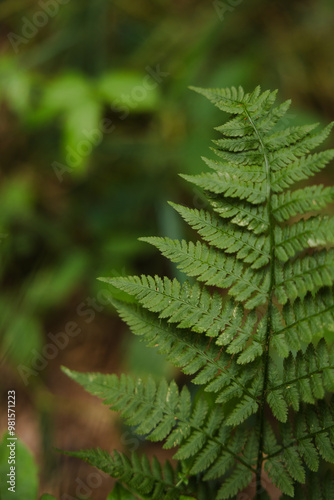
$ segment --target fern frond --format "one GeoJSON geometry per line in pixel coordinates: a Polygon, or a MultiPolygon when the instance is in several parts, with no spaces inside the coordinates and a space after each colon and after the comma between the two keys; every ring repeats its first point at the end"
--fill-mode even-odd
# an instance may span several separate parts
{"type": "Polygon", "coordinates": [[[225,419],[220,405],[211,409],[203,398],[197,400],[196,404],[192,406],[189,392],[185,386],[180,393],[174,381],[168,385],[163,379],[157,386],[150,376],[145,384],[141,379],[135,380],[129,376],[123,375],[119,378],[114,375],[93,374],[76,372],[63,368],[66,374],[80,384],[90,393],[104,399],[104,404],[108,405],[112,410],[120,412],[128,425],[136,426],[136,433],[144,435],[151,441],[160,441],[165,440],[164,448],[170,448],[178,446],[178,450],[173,457],[182,461],[191,458],[193,463],[190,474],[194,474],[209,468],[212,462],[211,456],[207,453],[207,449],[216,450],[216,458],[227,453],[233,457],[233,462],[237,461],[245,468],[254,472],[253,466],[240,455],[240,443],[244,444],[247,437],[242,429],[237,433],[233,433],[233,429],[225,424],[225,419]],[[241,431],[243,440],[239,440],[241,431]]]}
{"type": "Polygon", "coordinates": [[[218,107],[222,110],[230,113],[234,113],[238,114],[243,112],[241,108],[241,102],[245,96],[244,90],[239,86],[237,90],[235,87],[222,89],[204,89],[192,86],[189,88],[205,96],[218,107]]]}
{"type": "Polygon", "coordinates": [[[275,239],[276,243],[275,248],[275,253],[279,260],[286,262],[289,258],[294,257],[297,252],[301,252],[305,249],[314,248],[320,246],[330,245],[334,243],[334,219],[329,217],[322,217],[318,216],[305,220],[301,220],[291,226],[280,227],[276,227],[275,239]]]}
{"type": "Polygon", "coordinates": [[[299,411],[300,406],[300,402],[313,403],[318,399],[323,399],[326,391],[334,392],[334,349],[327,346],[325,341],[322,339],[315,348],[311,343],[303,354],[300,350],[295,357],[291,354],[284,362],[281,375],[276,368],[272,364],[269,374],[269,384],[267,394],[267,400],[272,409],[274,414],[278,420],[285,422],[286,420],[288,406],[291,406],[295,411],[299,411]],[[285,409],[280,412],[275,411],[274,404],[279,405],[285,409]]]}
{"type": "Polygon", "coordinates": [[[178,500],[183,488],[178,486],[179,481],[178,470],[175,471],[167,460],[162,469],[158,460],[154,456],[151,465],[145,454],[140,458],[134,451],[130,459],[122,453],[115,451],[111,454],[98,448],[73,452],[66,452],[67,455],[79,458],[109,475],[114,478],[119,479],[133,492],[137,494],[142,495],[153,500],[159,500],[164,497],[167,500],[178,500]]]}
{"type": "MultiPolygon", "coordinates": [[[[256,166],[258,162],[255,160],[256,156],[255,153],[253,160],[254,164],[249,165],[250,161],[247,154],[247,164],[245,159],[240,158],[240,152],[237,156],[241,168],[239,169],[238,176],[239,180],[243,182],[250,182],[261,183],[265,180],[266,176],[262,169],[260,165],[256,166]]],[[[214,153],[218,156],[226,161],[224,162],[211,160],[203,156],[202,159],[207,165],[210,168],[216,172],[221,173],[226,173],[233,176],[235,174],[236,168],[235,160],[231,154],[226,152],[219,149],[211,148],[214,153]]],[[[220,143],[220,141],[215,141],[213,142],[220,143]]]]}
{"type": "MultiPolygon", "coordinates": [[[[317,159],[316,155],[311,155],[308,157],[303,156],[321,144],[328,136],[334,125],[334,121],[319,132],[305,137],[288,147],[282,148],[269,154],[269,158],[271,165],[273,171],[285,166],[289,163],[293,162],[299,158],[300,158],[300,165],[303,165],[304,161],[310,158],[317,159]]],[[[294,164],[292,164],[293,169],[294,164]]]]}
{"type": "Polygon", "coordinates": [[[256,235],[249,231],[241,229],[226,222],[220,218],[204,210],[191,209],[179,205],[171,204],[175,209],[192,228],[197,230],[204,240],[215,246],[216,248],[225,250],[228,253],[235,253],[237,258],[247,263],[252,263],[252,268],[257,269],[266,265],[269,261],[269,237],[266,235],[256,235]]]}
{"type": "Polygon", "coordinates": [[[220,109],[229,113],[239,114],[244,112],[243,106],[246,104],[251,111],[259,112],[268,111],[271,107],[276,98],[277,91],[272,92],[268,91],[261,94],[259,85],[252,93],[244,93],[244,90],[239,86],[237,90],[235,87],[222,89],[204,89],[196,87],[189,87],[193,90],[205,96],[220,109]]]}
{"type": "Polygon", "coordinates": [[[272,190],[276,193],[280,193],[285,189],[299,181],[306,179],[323,169],[334,157],[334,150],[328,150],[323,152],[314,154],[297,160],[292,163],[288,163],[277,171],[272,173],[272,190]]]}
{"type": "Polygon", "coordinates": [[[199,210],[171,204],[202,240],[196,242],[153,237],[141,239],[156,247],[193,282],[142,275],[102,279],[135,299],[130,302],[111,301],[133,332],[149,346],[157,349],[201,387],[192,399],[186,386],[180,391],[174,382],[134,379],[128,376],[67,373],[123,416],[126,422],[151,441],[164,441],[164,448],[177,448],[174,457],[179,463],[178,483],[172,474],[162,473],[156,462],[98,455],[98,467],[104,467],[104,461],[121,464],[115,473],[137,495],[146,498],[181,498],[216,499],[235,498],[256,476],[256,500],[268,500],[268,495],[262,488],[263,469],[285,498],[330,500],[334,492],[333,481],[318,481],[319,467],[334,463],[334,411],[330,396],[334,388],[334,247],[334,217],[317,213],[334,201],[334,188],[321,185],[290,190],[291,186],[320,172],[334,157],[334,149],[321,152],[312,152],[326,139],[334,123],[317,132],[314,125],[284,127],[283,119],[290,105],[290,100],[275,106],[276,92],[261,92],[260,87],[247,94],[241,87],[228,89],[193,89],[209,99],[216,107],[232,115],[227,123],[216,128],[223,135],[214,141],[215,160],[203,158],[209,171],[196,176],[186,175],[182,177],[205,190],[208,200],[207,208],[199,210]]]}
{"type": "Polygon", "coordinates": [[[203,386],[205,391],[215,393],[217,399],[228,401],[239,397],[239,402],[245,396],[251,397],[256,403],[258,394],[255,388],[254,381],[258,376],[258,368],[257,364],[248,365],[247,372],[240,374],[237,364],[239,359],[231,359],[229,353],[221,351],[217,357],[217,349],[204,338],[200,336],[195,337],[186,330],[179,329],[163,320],[157,319],[155,315],[144,310],[134,304],[129,304],[113,300],[114,305],[122,318],[129,326],[134,334],[141,336],[148,346],[157,348],[159,352],[165,354],[169,360],[187,374],[193,376],[193,383],[203,386]]]}
{"type": "Polygon", "coordinates": [[[323,289],[314,297],[308,293],[303,300],[297,299],[292,304],[288,301],[282,310],[282,315],[278,312],[273,316],[274,330],[272,342],[275,343],[277,338],[284,339],[288,345],[288,350],[297,351],[314,340],[323,337],[325,329],[331,329],[334,322],[334,295],[332,289],[323,289]]]}
{"type": "MultiPolygon", "coordinates": [[[[283,437],[283,445],[279,446],[276,440],[274,451],[272,447],[266,448],[268,467],[272,460],[286,462],[287,450],[289,450],[289,454],[299,455],[298,461],[302,460],[309,469],[316,472],[319,468],[320,458],[330,463],[334,463],[334,413],[333,406],[323,401],[318,401],[316,405],[303,405],[303,412],[299,411],[295,416],[293,431],[290,423],[281,424],[280,433],[283,437]]],[[[271,436],[271,447],[274,439],[271,436]]]]}
{"type": "Polygon", "coordinates": [[[259,272],[255,272],[251,268],[245,269],[242,263],[230,256],[224,254],[199,242],[195,243],[156,237],[154,238],[142,238],[142,240],[152,244],[158,248],[161,252],[173,262],[178,263],[177,267],[189,276],[196,276],[199,281],[203,281],[207,285],[212,285],[220,288],[231,287],[228,294],[232,296],[238,301],[246,301],[244,306],[250,309],[266,302],[268,297],[268,284],[265,271],[259,272]]]}
{"type": "Polygon", "coordinates": [[[152,277],[143,275],[140,279],[138,276],[123,278],[111,278],[105,279],[105,281],[133,296],[146,308],[153,312],[159,312],[159,318],[168,318],[169,323],[177,323],[178,328],[191,328],[194,332],[201,333],[205,333],[209,336],[217,336],[220,331],[223,330],[229,317],[224,314],[224,308],[221,300],[221,296],[217,293],[210,294],[207,289],[198,285],[190,286],[187,282],[182,285],[175,279],[172,281],[167,278],[152,277]]]}
{"type": "Polygon", "coordinates": [[[223,483],[217,494],[217,500],[222,500],[227,499],[233,497],[240,491],[246,487],[250,482],[252,478],[252,472],[245,468],[242,464],[238,464],[233,471],[233,472],[223,483]]]}
{"type": "Polygon", "coordinates": [[[303,299],[308,291],[314,294],[323,287],[329,287],[333,285],[334,279],[334,252],[332,249],[328,251],[324,250],[310,255],[306,255],[299,259],[294,261],[289,261],[282,265],[277,264],[276,269],[276,280],[275,293],[280,304],[285,304],[289,299],[293,301],[298,297],[303,299]]]}
{"type": "Polygon", "coordinates": [[[248,203],[227,198],[220,198],[216,197],[209,200],[215,212],[219,214],[223,218],[231,218],[230,222],[241,227],[247,227],[248,229],[256,234],[260,234],[266,232],[269,227],[269,222],[268,213],[262,205],[253,205],[248,203]]]}
{"type": "MultiPolygon", "coordinates": [[[[212,148],[213,151],[217,156],[225,161],[224,163],[219,163],[211,162],[210,167],[218,171],[221,175],[225,174],[233,176],[236,170],[238,170],[238,180],[241,182],[255,182],[257,185],[265,182],[266,174],[261,169],[261,165],[262,159],[259,142],[257,150],[250,150],[237,152],[229,151],[225,151],[221,149],[212,148]],[[232,168],[230,168],[234,165],[234,172],[232,168]],[[216,164],[217,168],[213,168],[216,164]],[[226,168],[223,167],[227,164],[226,168]]],[[[203,158],[204,162],[208,164],[209,159],[203,158]]]]}
{"type": "Polygon", "coordinates": [[[266,198],[266,191],[264,182],[259,185],[255,182],[249,182],[240,180],[238,173],[233,174],[218,172],[220,173],[205,173],[198,175],[188,175],[182,174],[181,177],[190,182],[212,193],[223,194],[227,197],[238,198],[249,202],[256,205],[265,202],[266,198]]]}
{"type": "MultiPolygon", "coordinates": [[[[106,279],[107,282],[131,295],[136,297],[143,306],[153,312],[159,312],[159,318],[168,318],[169,323],[177,323],[179,328],[191,328],[193,332],[201,333],[205,332],[207,336],[216,337],[219,333],[224,331],[226,325],[232,325],[231,319],[234,309],[233,302],[227,301],[225,305],[217,292],[211,293],[204,287],[200,287],[197,283],[191,287],[187,281],[182,286],[175,278],[172,282],[167,278],[144,276],[140,277],[112,278],[106,279]]],[[[247,274],[244,280],[240,281],[230,290],[230,294],[236,296],[237,300],[247,299],[251,293],[247,288],[249,282],[247,274]]],[[[259,293],[246,302],[246,306],[251,310],[253,301],[256,304],[264,302],[260,288],[259,293]]],[[[239,329],[242,333],[242,325],[239,329]]],[[[244,333],[249,335],[249,331],[244,333]]]]}
{"type": "MultiPolygon", "coordinates": [[[[258,150],[259,146],[259,142],[255,135],[251,137],[235,138],[226,138],[213,141],[219,148],[218,151],[214,149],[215,152],[224,151],[232,152],[232,153],[244,151],[248,151],[253,150],[253,151],[258,150]]],[[[211,168],[217,169],[216,168],[212,161],[205,158],[202,158],[207,164],[211,168]]],[[[227,165],[227,169],[231,167],[231,165],[227,165]]],[[[260,168],[257,172],[261,172],[260,168]]],[[[253,170],[249,169],[250,173],[253,170]]],[[[222,167],[226,165],[221,164],[222,167]]]]}
{"type": "MultiPolygon", "coordinates": [[[[284,102],[275,108],[271,108],[268,112],[256,117],[256,127],[259,133],[264,134],[268,133],[286,113],[291,105],[291,101],[289,100],[284,102]]],[[[246,137],[251,135],[255,136],[253,124],[246,120],[244,116],[239,115],[224,124],[214,128],[228,137],[246,137]]]]}
{"type": "Polygon", "coordinates": [[[308,138],[311,131],[319,125],[317,124],[311,124],[313,125],[308,125],[292,127],[287,128],[274,133],[270,135],[265,135],[263,141],[266,148],[271,151],[275,151],[295,144],[303,139],[307,139],[307,143],[309,142],[308,138]]]}
{"type": "MultiPolygon", "coordinates": [[[[256,127],[259,132],[263,134],[268,133],[287,112],[291,104],[291,100],[288,100],[274,108],[271,108],[268,112],[256,117],[256,127]]],[[[245,120],[245,116],[239,115],[222,125],[215,128],[218,131],[228,137],[240,137],[252,135],[254,136],[254,125],[247,120],[245,120]]]]}
{"type": "Polygon", "coordinates": [[[298,214],[303,214],[310,211],[317,211],[326,207],[330,203],[334,201],[334,188],[328,187],[325,188],[321,185],[317,186],[312,186],[297,190],[293,192],[289,190],[278,195],[273,195],[272,200],[273,215],[278,222],[283,222],[298,214]]]}

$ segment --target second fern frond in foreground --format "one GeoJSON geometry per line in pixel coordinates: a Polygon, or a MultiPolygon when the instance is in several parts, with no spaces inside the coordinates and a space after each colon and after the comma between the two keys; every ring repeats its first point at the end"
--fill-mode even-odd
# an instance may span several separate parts
{"type": "Polygon", "coordinates": [[[194,242],[153,237],[143,239],[156,247],[192,280],[182,284],[175,279],[146,276],[118,277],[103,280],[133,297],[132,301],[113,300],[115,307],[134,333],[140,336],[148,346],[155,347],[186,374],[200,387],[193,401],[186,386],[180,390],[174,382],[134,379],[128,376],[76,373],[65,368],[66,373],[122,415],[126,422],[151,441],[164,441],[164,448],[176,448],[177,469],[133,455],[131,459],[117,452],[112,455],[100,450],[89,450],[72,453],[120,480],[134,498],[179,499],[185,496],[206,500],[234,498],[255,479],[257,500],[271,498],[266,490],[268,479],[282,491],[282,498],[334,499],[334,412],[331,396],[334,386],[334,353],[332,332],[334,323],[334,222],[332,217],[320,213],[334,198],[334,188],[318,185],[294,189],[295,182],[307,179],[323,169],[334,157],[334,150],[312,153],[328,136],[333,124],[316,133],[314,125],[282,128],[280,124],[290,105],[289,100],[275,107],[276,92],[262,92],[258,86],[251,94],[240,89],[193,89],[233,117],[217,129],[223,137],[215,141],[216,160],[203,159],[211,170],[200,175],[183,177],[206,191],[209,208],[200,210],[172,204],[178,213],[202,237],[194,242]]]}

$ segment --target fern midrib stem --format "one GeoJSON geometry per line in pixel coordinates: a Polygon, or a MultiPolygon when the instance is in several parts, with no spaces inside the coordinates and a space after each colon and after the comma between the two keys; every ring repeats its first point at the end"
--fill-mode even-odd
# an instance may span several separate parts
{"type": "Polygon", "coordinates": [[[275,246],[274,223],[271,200],[272,196],[271,183],[271,173],[268,158],[266,153],[266,149],[261,136],[245,105],[243,105],[246,114],[258,138],[263,155],[265,164],[267,185],[266,196],[267,201],[266,205],[269,224],[269,236],[270,246],[269,250],[270,260],[270,280],[268,292],[267,325],[263,360],[264,364],[263,377],[263,384],[259,410],[259,444],[256,471],[256,494],[255,499],[259,498],[262,491],[261,478],[263,459],[264,431],[265,417],[265,403],[268,381],[269,359],[269,351],[271,335],[272,319],[272,306],[275,281],[275,259],[274,250],[275,246]]]}

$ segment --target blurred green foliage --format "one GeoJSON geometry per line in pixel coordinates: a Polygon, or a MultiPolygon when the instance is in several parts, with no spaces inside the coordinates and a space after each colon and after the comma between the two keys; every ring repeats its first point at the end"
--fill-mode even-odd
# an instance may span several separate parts
{"type": "MultiPolygon", "coordinates": [[[[260,83],[262,88],[279,89],[280,101],[292,96],[291,123],[328,122],[334,115],[334,68],[332,54],[334,41],[332,0],[284,1],[234,1],[98,0],[3,0],[0,5],[0,98],[1,170],[0,201],[0,341],[3,362],[22,385],[16,366],[32,364],[36,350],[40,352],[53,325],[76,319],[76,307],[89,296],[94,297],[102,288],[96,277],[146,272],[176,275],[177,269],[167,266],[149,245],[137,241],[138,236],[163,235],[182,239],[184,227],[166,201],[183,202],[200,207],[203,202],[200,191],[187,192],[177,173],[198,173],[203,169],[198,157],[208,154],[213,124],[219,125],[219,112],[206,105],[188,90],[189,85],[226,87],[241,84],[247,91],[260,83]]],[[[128,349],[125,363],[137,371],[143,369],[143,348],[135,344],[128,349]]],[[[153,359],[145,366],[158,373],[166,371],[158,359],[153,359]]],[[[327,169],[321,182],[332,183],[334,175],[327,169]]],[[[46,370],[38,374],[45,380],[46,370]]],[[[114,314],[105,307],[104,314],[114,314]]],[[[33,386],[40,378],[32,378],[33,386]]]]}
{"type": "MultiPolygon", "coordinates": [[[[27,0],[4,0],[0,7],[3,37],[0,60],[3,143],[1,148],[3,169],[0,202],[0,233],[7,235],[1,241],[3,292],[0,296],[2,344],[12,363],[29,363],[32,348],[41,349],[43,325],[48,315],[63,310],[72,294],[78,290],[84,295],[98,290],[96,276],[149,266],[154,253],[136,240],[139,235],[161,233],[177,237],[182,236],[182,227],[171,209],[164,206],[167,198],[177,201],[184,197],[182,182],[177,181],[177,172],[198,172],[201,168],[197,158],[207,151],[215,112],[198,103],[187,89],[188,85],[218,86],[243,85],[246,89],[261,82],[263,88],[280,88],[281,99],[292,94],[295,106],[291,120],[303,122],[322,116],[325,121],[333,112],[333,65],[330,48],[333,44],[331,1],[302,3],[274,2],[179,2],[149,1],[131,2],[42,0],[38,3],[27,0]]],[[[201,204],[200,193],[193,193],[194,203],[201,204]]]]}

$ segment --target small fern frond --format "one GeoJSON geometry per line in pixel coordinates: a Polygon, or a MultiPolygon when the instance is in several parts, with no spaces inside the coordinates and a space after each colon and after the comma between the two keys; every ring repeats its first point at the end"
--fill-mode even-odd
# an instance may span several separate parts
{"type": "Polygon", "coordinates": [[[215,212],[219,214],[223,218],[230,218],[230,222],[241,227],[247,227],[248,229],[256,234],[261,234],[267,231],[269,227],[269,221],[267,212],[262,205],[257,205],[255,206],[241,201],[237,201],[233,199],[216,197],[209,200],[215,212]]]}
{"type": "Polygon", "coordinates": [[[146,435],[146,439],[153,441],[159,441],[166,440],[163,447],[167,449],[178,446],[178,450],[173,458],[183,461],[191,458],[192,464],[189,473],[195,474],[210,468],[213,461],[219,459],[227,454],[232,457],[231,462],[236,462],[249,471],[254,472],[253,464],[243,457],[241,452],[247,437],[247,432],[240,428],[238,432],[233,432],[233,428],[225,424],[225,418],[220,405],[211,409],[203,398],[198,399],[194,405],[191,404],[189,391],[184,387],[180,393],[174,381],[169,385],[163,379],[157,386],[151,377],[144,383],[141,379],[135,380],[131,377],[123,375],[119,378],[114,375],[93,374],[76,372],[63,368],[65,373],[80,384],[90,393],[104,399],[104,404],[109,405],[112,410],[119,411],[128,425],[136,426],[136,433],[146,435]],[[215,453],[215,460],[208,450],[215,453]]]}
{"type": "Polygon", "coordinates": [[[298,297],[302,299],[306,296],[307,292],[314,294],[324,287],[332,287],[334,280],[334,249],[328,251],[324,250],[310,255],[306,255],[294,261],[289,261],[282,265],[278,263],[276,267],[276,280],[275,293],[280,304],[286,304],[289,298],[292,302],[298,297]]]}
{"type": "Polygon", "coordinates": [[[285,262],[290,258],[295,256],[297,253],[307,249],[330,245],[334,245],[334,219],[329,217],[323,217],[317,216],[306,220],[301,220],[291,226],[279,227],[276,228],[275,239],[276,240],[275,253],[278,259],[285,262]]]}
{"type": "Polygon", "coordinates": [[[310,134],[295,142],[291,146],[278,149],[269,153],[269,159],[273,171],[285,168],[287,164],[291,164],[291,168],[294,169],[297,165],[302,166],[310,160],[311,165],[314,165],[317,170],[312,170],[312,166],[310,172],[307,171],[307,175],[313,175],[314,171],[318,171],[317,168],[323,168],[322,163],[326,157],[321,154],[319,155],[321,156],[315,155],[304,156],[318,146],[327,138],[334,124],[333,122],[319,132],[315,134],[310,134]],[[315,165],[319,161],[319,167],[315,165]],[[295,160],[298,160],[296,165],[295,160]]]}
{"type": "Polygon", "coordinates": [[[265,468],[273,482],[281,489],[281,491],[289,496],[294,496],[293,481],[304,483],[306,478],[305,467],[313,471],[318,471],[321,459],[334,464],[334,418],[333,407],[327,404],[323,401],[319,401],[315,407],[311,406],[303,406],[304,412],[299,412],[296,416],[294,424],[294,429],[292,429],[290,423],[285,424],[281,424],[280,433],[283,437],[283,446],[279,446],[275,437],[271,429],[267,427],[266,431],[271,437],[265,441],[265,448],[267,455],[265,463],[265,468]]]}
{"type": "MultiPolygon", "coordinates": [[[[256,127],[259,133],[264,134],[268,133],[287,112],[291,104],[291,100],[288,100],[276,107],[271,108],[268,112],[256,117],[256,127]]],[[[233,118],[224,124],[214,128],[227,137],[246,137],[250,135],[254,135],[254,125],[247,120],[246,121],[244,116],[238,116],[233,118]]]]}
{"type": "Polygon", "coordinates": [[[327,391],[334,392],[334,348],[327,347],[326,342],[322,339],[315,348],[311,343],[305,352],[299,351],[296,356],[291,355],[284,360],[283,369],[281,372],[272,363],[269,373],[269,382],[267,394],[267,400],[276,418],[281,421],[286,422],[288,406],[291,406],[295,411],[299,411],[300,406],[300,402],[313,403],[318,399],[323,399],[327,391]]]}
{"type": "Polygon", "coordinates": [[[101,470],[112,477],[119,479],[134,493],[155,500],[161,500],[161,498],[168,500],[177,500],[182,492],[182,488],[178,486],[179,481],[178,470],[174,470],[170,463],[167,460],[162,468],[158,460],[154,456],[151,465],[145,454],[140,458],[136,453],[132,453],[131,459],[121,453],[114,451],[112,455],[98,448],[95,449],[83,450],[76,452],[66,452],[67,455],[80,458],[91,465],[101,470]]]}
{"type": "Polygon", "coordinates": [[[289,127],[264,137],[263,141],[266,147],[271,151],[275,151],[295,144],[303,139],[307,139],[307,143],[309,142],[310,132],[319,125],[317,124],[311,124],[313,125],[308,125],[292,127],[289,127]]]}
{"type": "Polygon", "coordinates": [[[224,194],[224,196],[244,200],[256,205],[265,202],[266,198],[266,194],[265,183],[260,183],[260,185],[255,182],[241,181],[237,173],[232,175],[227,173],[204,173],[197,175],[188,175],[182,174],[181,177],[190,182],[212,193],[220,194],[224,194]]]}
{"type": "Polygon", "coordinates": [[[169,323],[176,323],[179,328],[191,328],[193,332],[201,333],[205,332],[207,336],[217,336],[220,330],[223,329],[228,319],[224,313],[224,309],[220,295],[216,293],[210,294],[206,288],[200,287],[197,283],[192,287],[187,281],[182,285],[175,279],[172,281],[165,277],[162,279],[157,276],[154,277],[141,275],[141,277],[109,278],[104,280],[132,296],[136,297],[140,304],[145,308],[153,312],[158,312],[160,318],[168,318],[169,323]]]}
{"type": "Polygon", "coordinates": [[[158,248],[161,252],[173,262],[178,264],[178,268],[186,273],[190,277],[194,276],[207,285],[216,286],[220,288],[231,287],[228,293],[238,301],[246,301],[245,305],[249,310],[257,306],[263,304],[267,301],[267,277],[265,272],[255,272],[250,268],[244,269],[243,264],[231,257],[199,242],[195,243],[176,240],[171,240],[168,238],[142,238],[142,240],[152,244],[158,248]]]}
{"type": "Polygon", "coordinates": [[[227,253],[235,253],[235,257],[247,263],[252,264],[252,268],[257,269],[267,264],[270,258],[269,251],[269,237],[266,235],[256,235],[251,232],[233,225],[210,213],[204,210],[190,209],[179,205],[171,204],[192,228],[197,230],[204,240],[219,249],[223,249],[227,253]]]}
{"type": "Polygon", "coordinates": [[[299,159],[292,163],[288,163],[272,174],[272,190],[276,193],[280,193],[290,186],[315,174],[323,169],[334,157],[334,150],[328,150],[323,152],[310,155],[305,158],[299,159]]]}
{"type": "MultiPolygon", "coordinates": [[[[153,312],[159,312],[159,318],[168,318],[169,323],[177,323],[178,328],[191,328],[193,332],[204,333],[208,336],[215,337],[221,332],[225,333],[225,326],[233,326],[236,319],[234,315],[235,306],[232,301],[223,302],[219,293],[211,293],[205,288],[196,283],[192,287],[187,281],[181,285],[175,278],[172,282],[167,278],[154,277],[141,275],[141,277],[109,278],[105,281],[135,297],[142,306],[153,312]]],[[[247,299],[254,291],[253,286],[249,291],[250,281],[246,275],[245,280],[241,280],[230,289],[230,294],[235,296],[238,300],[247,299]]],[[[260,288],[253,297],[244,304],[250,309],[265,302],[260,288]]],[[[240,332],[249,335],[250,331],[244,331],[240,320],[238,326],[240,332]]],[[[259,274],[260,279],[264,277],[259,274]]]]}
{"type": "Polygon", "coordinates": [[[334,188],[328,187],[324,187],[321,185],[316,185],[293,191],[289,191],[289,190],[278,195],[273,195],[272,200],[273,215],[278,222],[283,222],[288,220],[292,217],[301,214],[312,211],[318,211],[326,207],[330,203],[334,201],[334,188]]]}
{"type": "Polygon", "coordinates": [[[256,402],[258,394],[255,389],[254,380],[259,379],[257,363],[248,366],[248,370],[239,379],[238,358],[232,360],[227,352],[221,351],[217,356],[217,350],[206,338],[200,335],[195,337],[187,330],[178,328],[164,320],[157,319],[155,315],[142,309],[134,304],[129,304],[114,300],[113,303],[122,318],[129,326],[134,334],[141,336],[148,346],[157,348],[160,353],[165,354],[170,361],[185,373],[192,376],[192,383],[203,386],[205,391],[215,393],[215,398],[226,402],[232,399],[239,398],[239,402],[245,396],[249,396],[256,402]]]}
{"type": "Polygon", "coordinates": [[[334,295],[332,289],[323,289],[317,293],[315,298],[311,294],[307,294],[303,300],[297,299],[292,304],[287,301],[282,310],[282,314],[277,311],[273,316],[274,331],[272,341],[275,344],[278,338],[280,342],[285,342],[288,349],[285,358],[290,351],[297,351],[314,340],[323,337],[326,329],[331,329],[334,322],[334,295]]]}

